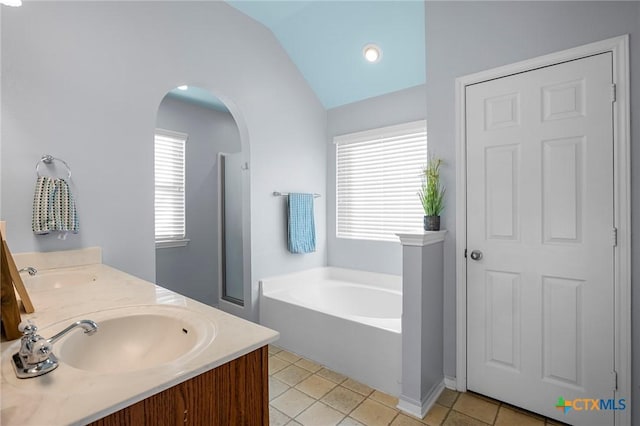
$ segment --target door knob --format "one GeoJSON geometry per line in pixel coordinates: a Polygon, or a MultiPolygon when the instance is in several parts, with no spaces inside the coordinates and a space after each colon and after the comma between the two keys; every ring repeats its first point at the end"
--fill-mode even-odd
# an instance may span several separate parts
{"type": "Polygon", "coordinates": [[[477,250],[473,250],[470,255],[471,259],[475,261],[478,261],[482,259],[483,255],[481,251],[477,250]]]}

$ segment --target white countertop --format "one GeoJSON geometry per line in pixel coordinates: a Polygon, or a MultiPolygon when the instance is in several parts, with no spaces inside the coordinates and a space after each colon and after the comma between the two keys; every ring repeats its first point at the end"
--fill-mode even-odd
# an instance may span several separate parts
{"type": "Polygon", "coordinates": [[[274,331],[231,315],[105,265],[98,263],[88,265],[38,271],[39,276],[66,271],[92,274],[96,279],[89,283],[77,284],[55,289],[27,289],[37,312],[22,315],[22,319],[32,319],[45,339],[51,337],[45,330],[51,324],[62,322],[59,329],[78,319],[92,319],[91,313],[119,307],[146,305],[160,305],[181,307],[205,316],[215,324],[216,338],[197,354],[171,363],[143,370],[123,373],[100,373],[77,369],[63,363],[54,371],[36,378],[18,379],[9,360],[19,347],[19,340],[1,342],[1,399],[0,422],[3,426],[18,425],[50,426],[55,425],[84,424],[98,419],[239,357],[276,340],[280,334],[274,331]]]}

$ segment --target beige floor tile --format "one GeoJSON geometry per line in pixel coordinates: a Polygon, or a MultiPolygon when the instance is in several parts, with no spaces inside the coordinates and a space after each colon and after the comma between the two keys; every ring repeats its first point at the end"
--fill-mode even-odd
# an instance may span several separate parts
{"type": "Polygon", "coordinates": [[[340,426],[365,426],[365,425],[350,417],[346,417],[339,425],[340,426]]]}
{"type": "Polygon", "coordinates": [[[424,424],[418,420],[402,413],[400,413],[393,421],[390,426],[424,426],[424,424]]]}
{"type": "Polygon", "coordinates": [[[499,406],[495,403],[489,401],[478,397],[469,393],[462,393],[458,398],[453,407],[453,409],[457,411],[484,422],[492,425],[495,420],[499,406]]]}
{"type": "MultiPolygon", "coordinates": [[[[487,424],[478,420],[461,413],[451,410],[442,426],[487,426],[487,424]]],[[[512,426],[517,426],[516,424],[512,426]]]]}
{"type": "Polygon", "coordinates": [[[294,363],[296,364],[295,365],[310,371],[314,373],[322,369],[322,366],[312,361],[303,358],[294,363]]]}
{"type": "MultiPolygon", "coordinates": [[[[547,418],[543,416],[536,413],[531,412],[519,407],[515,406],[505,403],[501,403],[501,407],[504,407],[512,410],[513,411],[517,412],[526,416],[532,417],[539,420],[543,421],[543,422],[547,420],[547,418]]],[[[562,425],[564,424],[560,423],[558,424],[562,425]]]]}
{"type": "Polygon", "coordinates": [[[290,365],[274,374],[273,377],[274,377],[290,386],[294,386],[311,375],[312,373],[295,365],[290,365]]]}
{"type": "Polygon", "coordinates": [[[277,353],[282,351],[282,349],[274,345],[268,345],[268,351],[269,355],[273,355],[277,353]]]}
{"type": "Polygon", "coordinates": [[[546,425],[551,426],[570,426],[566,423],[565,423],[555,420],[548,418],[546,418],[546,425]]]}
{"type": "Polygon", "coordinates": [[[291,420],[290,422],[285,425],[287,426],[303,426],[300,423],[294,420],[291,420]]]}
{"type": "Polygon", "coordinates": [[[317,399],[320,399],[332,389],[337,386],[337,384],[328,380],[317,375],[312,375],[296,385],[295,387],[305,393],[317,399]]]}
{"type": "Polygon", "coordinates": [[[459,392],[446,388],[445,388],[439,397],[437,401],[437,403],[438,403],[446,407],[452,407],[459,395],[459,392]]]}
{"type": "Polygon", "coordinates": [[[269,408],[269,414],[270,426],[283,426],[287,424],[291,419],[283,413],[279,411],[271,406],[269,408]]]}
{"type": "Polygon", "coordinates": [[[490,397],[477,393],[476,393],[472,391],[469,391],[465,393],[467,393],[478,398],[486,401],[492,403],[500,405],[503,403],[490,397]]]}
{"type": "Polygon", "coordinates": [[[315,400],[303,393],[293,388],[291,388],[273,400],[270,404],[275,408],[288,416],[293,418],[295,417],[315,402],[315,400]]]}
{"type": "Polygon", "coordinates": [[[333,371],[326,368],[322,368],[322,369],[315,373],[322,377],[332,381],[338,384],[339,384],[346,380],[348,378],[347,377],[343,375],[333,371]]]}
{"type": "Polygon", "coordinates": [[[274,355],[290,363],[294,363],[301,359],[301,357],[300,356],[285,350],[283,350],[274,355]]]}
{"type": "Polygon", "coordinates": [[[318,401],[298,416],[296,420],[304,426],[334,426],[340,423],[345,416],[346,415],[318,401]]]}
{"type": "Polygon", "coordinates": [[[270,376],[269,379],[269,401],[280,395],[289,389],[289,385],[282,382],[274,377],[270,376]]]}
{"type": "Polygon", "coordinates": [[[495,423],[495,426],[510,426],[514,425],[523,426],[544,426],[545,421],[525,414],[521,412],[516,411],[506,407],[500,407],[495,423]]]}
{"type": "Polygon", "coordinates": [[[348,414],[365,399],[365,397],[341,386],[337,386],[321,399],[321,401],[343,413],[348,414]]]}
{"type": "Polygon", "coordinates": [[[349,379],[340,384],[343,386],[349,389],[359,393],[365,396],[369,396],[373,391],[374,390],[370,387],[366,385],[349,378],[349,379]]]}
{"type": "Polygon", "coordinates": [[[290,363],[282,359],[275,356],[270,356],[268,362],[268,375],[272,375],[276,373],[289,365],[290,365],[290,363]]]}
{"type": "Polygon", "coordinates": [[[389,425],[398,413],[398,411],[370,399],[366,399],[363,403],[358,406],[354,411],[350,413],[350,416],[368,426],[376,426],[389,425]]]}
{"type": "Polygon", "coordinates": [[[568,424],[556,421],[552,419],[546,419],[546,425],[549,426],[569,426],[568,424]]]}
{"type": "Polygon", "coordinates": [[[430,426],[437,426],[441,425],[444,421],[449,411],[449,408],[437,403],[433,405],[433,406],[422,420],[422,422],[430,426]]]}
{"type": "Polygon", "coordinates": [[[395,397],[384,393],[377,390],[373,390],[375,391],[368,397],[392,408],[396,408],[396,407],[398,403],[398,398],[395,397]]]}

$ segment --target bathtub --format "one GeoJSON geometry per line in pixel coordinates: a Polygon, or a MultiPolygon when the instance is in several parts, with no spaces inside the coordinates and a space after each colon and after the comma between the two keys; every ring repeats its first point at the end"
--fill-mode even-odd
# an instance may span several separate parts
{"type": "Polygon", "coordinates": [[[280,339],[276,344],[285,349],[315,361],[335,371],[394,396],[400,395],[401,365],[401,328],[402,296],[401,277],[397,276],[330,267],[324,267],[260,280],[259,318],[261,324],[280,332],[280,339]]]}

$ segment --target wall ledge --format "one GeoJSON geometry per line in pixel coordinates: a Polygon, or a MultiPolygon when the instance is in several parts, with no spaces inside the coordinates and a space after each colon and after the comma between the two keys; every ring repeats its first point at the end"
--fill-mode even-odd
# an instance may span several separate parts
{"type": "Polygon", "coordinates": [[[395,234],[400,238],[401,245],[405,246],[425,246],[437,243],[443,241],[447,232],[446,230],[434,231],[414,230],[395,234]]]}
{"type": "Polygon", "coordinates": [[[43,270],[72,267],[83,266],[102,263],[102,248],[97,246],[88,248],[43,252],[32,252],[18,253],[14,254],[16,265],[19,269],[29,266],[35,267],[38,270],[43,270]]]}

